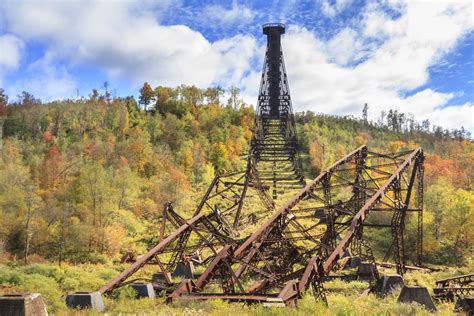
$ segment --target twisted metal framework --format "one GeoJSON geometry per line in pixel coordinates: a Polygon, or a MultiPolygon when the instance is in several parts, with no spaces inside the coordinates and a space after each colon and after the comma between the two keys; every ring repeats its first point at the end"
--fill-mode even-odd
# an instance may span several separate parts
{"type": "Polygon", "coordinates": [[[165,277],[161,289],[172,292],[168,299],[188,298],[195,299],[221,298],[233,301],[292,303],[311,287],[316,297],[325,300],[322,279],[339,268],[340,259],[352,253],[375,265],[375,257],[371,250],[374,229],[386,229],[391,234],[393,242],[388,248],[383,262],[393,259],[398,271],[403,274],[406,264],[405,224],[409,220],[414,220],[410,214],[416,213],[418,222],[417,242],[415,246],[417,257],[410,260],[420,265],[422,253],[423,157],[422,149],[394,154],[381,154],[370,151],[366,146],[362,146],[344,157],[324,171],[275,212],[275,200],[281,192],[301,187],[304,182],[298,147],[296,128],[281,47],[280,38],[285,26],[279,24],[268,24],[262,29],[268,40],[255,121],[255,128],[247,158],[247,166],[245,171],[215,177],[190,219],[186,220],[168,203],[163,212],[159,243],[120,274],[100,289],[100,293],[109,293],[114,289],[130,282],[131,276],[149,262],[155,261],[165,277]],[[192,262],[206,266],[205,271],[196,279],[184,279],[175,290],[169,274],[182,262],[192,262]],[[221,288],[221,293],[209,293],[209,283],[218,283],[221,288]],[[273,199],[267,192],[272,187],[273,199]],[[252,225],[257,225],[258,229],[252,231],[252,225]]]}
{"type": "Polygon", "coordinates": [[[175,211],[171,203],[167,203],[162,213],[160,232],[160,242],[148,252],[140,257],[128,268],[119,275],[100,288],[99,292],[109,294],[113,289],[127,284],[130,277],[148,263],[152,261],[157,262],[166,281],[162,285],[165,290],[173,285],[168,274],[174,271],[180,261],[186,263],[191,261],[198,264],[203,264],[218,253],[219,248],[226,244],[236,244],[237,240],[242,237],[245,232],[242,228],[256,222],[274,208],[272,199],[266,192],[259,179],[252,158],[249,158],[246,171],[223,175],[218,175],[214,178],[190,220],[186,220],[175,211]],[[249,211],[246,204],[259,205],[258,209],[249,211]]]}
{"type": "Polygon", "coordinates": [[[434,297],[441,300],[454,301],[454,297],[469,297],[473,295],[474,291],[474,274],[468,274],[466,275],[462,275],[450,278],[448,278],[436,281],[436,288],[433,289],[434,297]]]}
{"type": "Polygon", "coordinates": [[[275,302],[291,304],[305,291],[311,286],[316,296],[324,300],[322,277],[337,269],[339,260],[349,253],[351,247],[361,249],[358,254],[375,265],[375,260],[370,247],[370,234],[364,231],[372,228],[393,230],[394,246],[387,250],[394,257],[399,271],[404,271],[405,259],[403,233],[409,212],[421,212],[421,209],[412,208],[410,201],[416,194],[414,188],[422,183],[422,173],[423,153],[421,149],[390,155],[379,154],[368,150],[367,146],[362,146],[346,156],[324,171],[286,204],[275,212],[272,217],[241,244],[237,247],[231,244],[225,245],[197,281],[185,280],[179,286],[168,298],[173,299],[198,299],[219,298],[235,301],[258,302],[275,302]],[[221,284],[222,293],[206,293],[206,285],[212,282],[221,284]],[[254,280],[245,289],[245,280],[254,280]]]}
{"type": "Polygon", "coordinates": [[[196,209],[191,219],[186,220],[174,210],[170,203],[163,210],[160,234],[161,242],[144,255],[140,257],[127,269],[100,289],[100,293],[109,293],[115,288],[125,284],[132,275],[150,261],[157,261],[166,280],[164,287],[168,288],[172,285],[167,273],[173,271],[180,263],[193,262],[203,264],[218,255],[218,249],[226,244],[236,245],[238,239],[245,237],[249,232],[244,228],[257,222],[273,211],[278,188],[286,190],[298,187],[304,182],[298,150],[298,143],[294,118],[279,37],[284,31],[284,25],[264,25],[264,32],[269,36],[255,121],[255,128],[247,158],[246,171],[216,176],[196,209]],[[267,192],[273,185],[273,199],[267,192]],[[247,205],[260,205],[259,207],[250,209],[247,205]]]}

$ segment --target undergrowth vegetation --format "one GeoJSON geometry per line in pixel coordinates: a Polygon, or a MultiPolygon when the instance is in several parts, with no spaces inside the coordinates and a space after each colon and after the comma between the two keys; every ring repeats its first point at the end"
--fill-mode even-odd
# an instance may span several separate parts
{"type": "MultiPolygon", "coordinates": [[[[248,305],[241,303],[230,303],[220,300],[198,301],[178,301],[170,304],[166,303],[164,298],[146,299],[136,299],[136,293],[130,288],[124,287],[115,291],[112,296],[104,298],[107,313],[115,314],[166,315],[266,315],[308,315],[312,314],[323,315],[430,315],[431,313],[418,304],[403,304],[397,303],[399,289],[384,297],[371,294],[364,297],[360,295],[370,285],[362,281],[347,282],[340,280],[334,280],[324,283],[329,306],[325,306],[323,302],[317,302],[309,292],[298,302],[296,308],[267,307],[260,305],[248,305]]],[[[98,315],[99,313],[89,310],[80,311],[66,308],[65,297],[68,291],[95,291],[125,266],[97,265],[82,264],[74,266],[66,265],[59,267],[52,264],[35,264],[27,266],[18,266],[14,264],[0,265],[0,294],[19,292],[38,292],[42,294],[46,302],[49,313],[57,315],[98,315]]],[[[436,279],[469,272],[469,268],[451,269],[430,273],[410,272],[405,275],[405,283],[412,285],[420,285],[428,287],[431,293],[436,279]]],[[[437,303],[437,315],[453,315],[454,303],[437,303]]],[[[141,277],[149,277],[156,268],[149,266],[140,272],[141,277]]],[[[383,274],[390,272],[381,270],[383,274]]]]}

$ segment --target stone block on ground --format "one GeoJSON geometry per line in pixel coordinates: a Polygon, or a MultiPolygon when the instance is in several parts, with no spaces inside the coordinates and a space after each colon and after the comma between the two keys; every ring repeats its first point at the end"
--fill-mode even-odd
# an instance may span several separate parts
{"type": "Polygon", "coordinates": [[[455,311],[458,312],[464,312],[468,314],[469,315],[474,315],[474,297],[459,297],[455,305],[455,311]]]}
{"type": "Polygon", "coordinates": [[[182,277],[186,279],[194,279],[194,267],[192,262],[190,261],[180,261],[177,265],[172,275],[174,277],[182,277]]]}
{"type": "Polygon", "coordinates": [[[68,307],[78,309],[92,309],[96,311],[101,312],[105,310],[105,306],[103,302],[102,296],[100,292],[96,291],[97,292],[81,292],[71,293],[67,295],[66,299],[66,303],[68,307]]]}
{"type": "Polygon", "coordinates": [[[404,282],[403,277],[397,274],[388,274],[390,275],[385,275],[380,278],[376,283],[373,289],[375,293],[383,294],[384,295],[389,293],[398,288],[402,288],[404,286],[404,282]]]}
{"type": "Polygon", "coordinates": [[[415,302],[423,306],[427,309],[434,311],[436,310],[434,303],[426,287],[418,286],[409,286],[405,285],[402,289],[397,302],[404,303],[410,303],[415,302]]]}
{"type": "Polygon", "coordinates": [[[129,285],[132,288],[137,292],[138,296],[138,298],[151,298],[155,297],[155,292],[153,287],[151,283],[133,283],[129,285]]]}
{"type": "Polygon", "coordinates": [[[371,281],[375,279],[375,275],[376,267],[373,263],[367,262],[361,262],[358,267],[357,275],[359,279],[369,281],[371,281]]]}
{"type": "Polygon", "coordinates": [[[352,256],[348,258],[346,264],[345,262],[344,268],[345,270],[354,268],[358,268],[359,266],[362,262],[361,258],[360,258],[356,256],[352,256]]]}
{"type": "Polygon", "coordinates": [[[26,294],[8,294],[0,297],[0,316],[47,316],[48,314],[41,294],[37,293],[30,293],[26,294]]]}

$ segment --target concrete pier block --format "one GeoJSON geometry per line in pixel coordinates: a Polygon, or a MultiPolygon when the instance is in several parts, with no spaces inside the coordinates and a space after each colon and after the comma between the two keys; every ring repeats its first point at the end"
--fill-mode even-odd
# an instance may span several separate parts
{"type": "Polygon", "coordinates": [[[194,279],[194,267],[192,262],[190,261],[180,261],[177,265],[172,275],[174,277],[182,277],[186,279],[194,279]]]}
{"type": "Polygon", "coordinates": [[[359,279],[369,281],[371,281],[375,279],[375,275],[376,267],[373,263],[367,262],[361,262],[358,267],[357,275],[359,279]]]}
{"type": "Polygon", "coordinates": [[[68,294],[66,298],[66,303],[68,307],[78,309],[85,309],[89,308],[99,312],[105,311],[105,306],[100,292],[96,291],[97,292],[79,292],[68,294]]]}
{"type": "Polygon", "coordinates": [[[0,316],[47,316],[48,314],[41,294],[35,293],[30,293],[26,294],[8,294],[0,297],[0,316]]]}
{"type": "Polygon", "coordinates": [[[154,273],[152,276],[152,284],[171,284],[171,274],[168,272],[157,272],[159,273],[154,273]]]}
{"type": "Polygon", "coordinates": [[[474,297],[459,297],[455,305],[455,311],[458,312],[464,312],[468,314],[469,315],[474,315],[474,297]]]}
{"type": "Polygon", "coordinates": [[[129,285],[132,288],[137,292],[138,296],[138,298],[151,298],[155,297],[155,292],[153,287],[151,283],[133,283],[129,285]]]}
{"type": "Polygon", "coordinates": [[[377,281],[373,289],[375,293],[383,294],[383,295],[387,294],[391,292],[397,288],[401,288],[404,286],[404,282],[403,277],[397,274],[390,274],[388,275],[384,275],[381,279],[377,281]]]}
{"type": "Polygon", "coordinates": [[[362,262],[361,258],[360,258],[356,256],[352,256],[350,257],[349,257],[345,265],[344,266],[344,270],[346,270],[354,268],[358,268],[359,266],[362,262]]]}
{"type": "Polygon", "coordinates": [[[418,286],[409,286],[405,285],[402,289],[397,302],[404,303],[410,303],[414,302],[418,303],[428,309],[436,312],[436,308],[430,295],[426,287],[418,286]]]}

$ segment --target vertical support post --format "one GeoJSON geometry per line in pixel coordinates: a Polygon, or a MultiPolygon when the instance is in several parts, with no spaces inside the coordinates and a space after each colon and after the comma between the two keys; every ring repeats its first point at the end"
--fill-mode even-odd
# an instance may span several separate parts
{"type": "Polygon", "coordinates": [[[417,184],[418,188],[417,200],[418,218],[417,241],[417,265],[420,266],[422,265],[423,249],[423,206],[424,200],[423,202],[424,194],[424,167],[423,163],[424,157],[420,156],[420,161],[418,165],[418,182],[417,184]]]}

